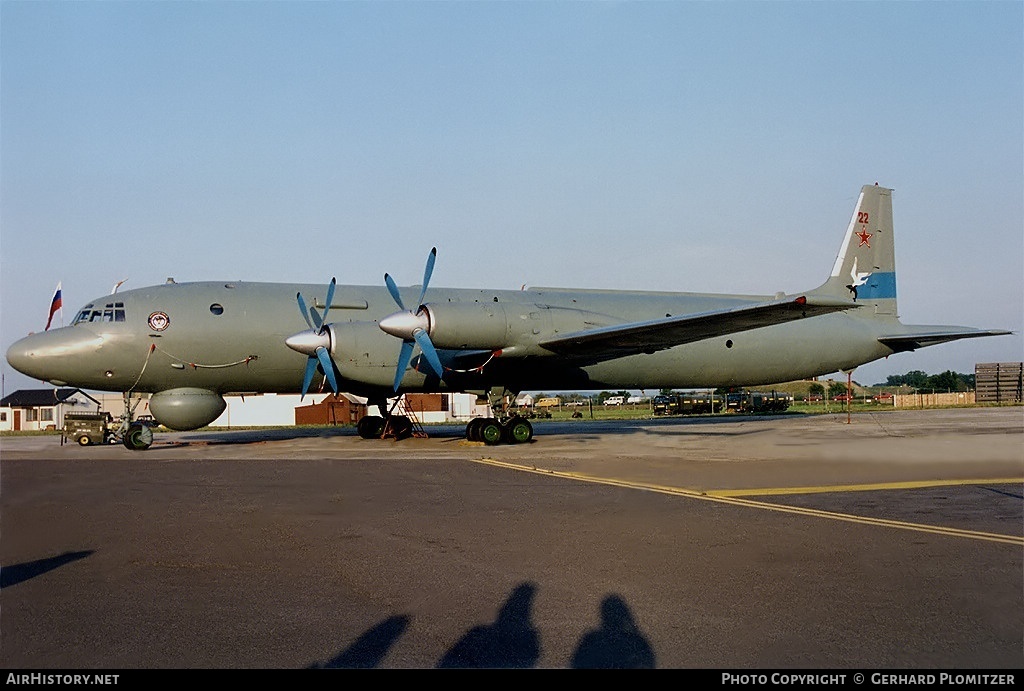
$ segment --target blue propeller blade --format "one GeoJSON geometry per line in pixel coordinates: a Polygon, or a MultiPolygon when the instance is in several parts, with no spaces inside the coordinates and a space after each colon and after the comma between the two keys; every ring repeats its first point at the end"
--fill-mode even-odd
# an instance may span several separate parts
{"type": "Polygon", "coordinates": [[[438,355],[427,333],[422,330],[418,330],[413,333],[416,342],[420,347],[427,361],[434,373],[439,379],[443,379],[443,368],[438,355]]]}
{"type": "MultiPolygon", "coordinates": [[[[437,353],[427,333],[420,328],[413,333],[414,340],[403,340],[395,375],[393,390],[397,391],[411,360],[414,348],[414,344],[418,344],[430,368],[438,378],[443,378],[443,367],[437,353]]],[[[435,246],[430,252],[427,259],[421,291],[414,309],[414,314],[419,315],[421,306],[425,297],[436,261],[437,250],[435,246]]],[[[385,273],[384,278],[388,291],[401,310],[412,312],[406,308],[402,300],[399,289],[390,274],[385,273]]]]}
{"type": "MultiPolygon", "coordinates": [[[[304,300],[301,293],[297,293],[297,299],[300,310],[306,322],[310,329],[315,329],[313,324],[310,318],[310,313],[304,300]]],[[[319,329],[321,327],[317,326],[315,328],[319,329]]]]}
{"type": "Polygon", "coordinates": [[[336,278],[332,278],[331,282],[328,288],[324,311],[323,321],[327,322],[329,311],[331,307],[336,286],[336,278]]]}
{"type": "Polygon", "coordinates": [[[392,297],[400,308],[400,309],[404,310],[406,309],[402,300],[397,286],[391,276],[386,272],[384,278],[387,287],[392,297]]]}
{"type": "MultiPolygon", "coordinates": [[[[307,393],[318,366],[323,372],[333,391],[338,394],[338,386],[334,371],[334,365],[329,352],[326,347],[320,346],[314,351],[316,355],[310,355],[307,359],[302,386],[302,399],[307,393]]],[[[321,336],[325,334],[328,326],[327,319],[331,308],[336,287],[336,278],[332,278],[328,288],[324,308],[323,317],[314,309],[309,309],[300,291],[296,295],[297,303],[307,325],[312,330],[317,332],[321,336]]]]}
{"type": "Polygon", "coordinates": [[[397,391],[399,387],[411,359],[414,345],[412,341],[403,341],[401,348],[393,386],[393,390],[397,391]]]}
{"type": "Polygon", "coordinates": [[[421,291],[416,306],[416,310],[422,304],[432,273],[436,259],[437,249],[433,247],[428,257],[425,269],[423,282],[421,291]]]}
{"type": "Polygon", "coordinates": [[[338,394],[338,387],[334,372],[334,366],[327,349],[323,347],[318,347],[315,352],[318,359],[333,392],[338,394]]]}
{"type": "Polygon", "coordinates": [[[311,382],[316,370],[317,363],[317,359],[313,357],[308,357],[302,387],[302,395],[299,400],[302,400],[308,391],[311,382]]]}

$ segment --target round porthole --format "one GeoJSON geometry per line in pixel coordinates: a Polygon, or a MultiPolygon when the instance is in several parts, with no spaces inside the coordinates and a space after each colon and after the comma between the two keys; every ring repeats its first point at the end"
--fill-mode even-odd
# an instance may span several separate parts
{"type": "Polygon", "coordinates": [[[730,338],[730,340],[727,340],[725,344],[727,348],[732,348],[733,346],[733,342],[730,338]]]}
{"type": "Polygon", "coordinates": [[[211,304],[210,309],[211,313],[215,315],[219,315],[223,314],[224,310],[223,306],[219,303],[211,304]]]}

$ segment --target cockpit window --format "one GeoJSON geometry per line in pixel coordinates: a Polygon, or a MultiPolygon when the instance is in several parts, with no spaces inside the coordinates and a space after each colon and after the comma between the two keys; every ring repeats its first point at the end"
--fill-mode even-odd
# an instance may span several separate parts
{"type": "Polygon", "coordinates": [[[80,311],[78,315],[72,323],[72,325],[88,321],[90,313],[92,309],[93,305],[85,305],[80,311]]]}
{"type": "Polygon", "coordinates": [[[87,305],[80,310],[72,325],[88,322],[125,322],[125,311],[123,302],[107,303],[101,307],[91,304],[87,305]]]}

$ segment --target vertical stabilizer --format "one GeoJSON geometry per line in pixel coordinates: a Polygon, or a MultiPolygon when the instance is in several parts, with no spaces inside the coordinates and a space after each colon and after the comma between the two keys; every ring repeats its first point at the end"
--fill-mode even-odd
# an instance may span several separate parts
{"type": "Polygon", "coordinates": [[[864,306],[873,306],[875,314],[897,316],[896,287],[891,189],[876,186],[863,186],[829,279],[813,293],[848,298],[864,306]]]}

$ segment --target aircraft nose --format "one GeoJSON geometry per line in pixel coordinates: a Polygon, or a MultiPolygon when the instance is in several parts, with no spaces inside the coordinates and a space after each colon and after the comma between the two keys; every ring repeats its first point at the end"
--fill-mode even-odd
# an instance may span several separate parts
{"type": "Polygon", "coordinates": [[[24,338],[17,341],[9,347],[6,354],[6,358],[9,364],[16,370],[22,373],[31,376],[35,376],[30,373],[34,357],[34,350],[29,338],[24,338]]]}
{"type": "Polygon", "coordinates": [[[67,376],[68,358],[96,349],[102,342],[102,338],[83,330],[67,327],[53,331],[30,335],[15,342],[7,350],[6,357],[9,364],[16,370],[26,375],[40,380],[63,384],[67,376]]]}

